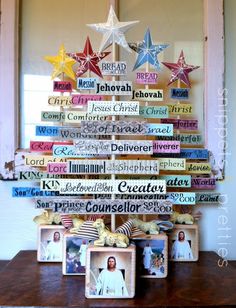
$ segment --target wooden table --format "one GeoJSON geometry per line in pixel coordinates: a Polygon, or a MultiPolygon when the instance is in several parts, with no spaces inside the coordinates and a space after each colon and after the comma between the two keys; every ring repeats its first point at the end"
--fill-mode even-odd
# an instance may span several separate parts
{"type": "Polygon", "coordinates": [[[218,264],[219,257],[213,252],[201,252],[199,261],[192,263],[169,263],[169,276],[165,279],[140,279],[137,281],[136,296],[132,299],[121,299],[117,300],[105,299],[86,299],[84,296],[84,276],[62,276],[61,264],[44,263],[40,264],[36,262],[36,251],[20,251],[13,260],[6,265],[0,273],[0,306],[6,306],[63,307],[156,307],[202,307],[211,306],[228,308],[236,305],[236,268],[230,265],[226,267],[219,267],[218,264]]]}

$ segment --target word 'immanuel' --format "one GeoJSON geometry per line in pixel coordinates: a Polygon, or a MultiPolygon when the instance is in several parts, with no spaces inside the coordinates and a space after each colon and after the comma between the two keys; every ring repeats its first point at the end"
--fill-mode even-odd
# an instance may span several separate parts
{"type": "Polygon", "coordinates": [[[61,179],[57,180],[51,179],[41,179],[41,191],[58,191],[62,194],[122,194],[126,193],[131,194],[166,194],[166,182],[163,180],[77,180],[61,179]]]}

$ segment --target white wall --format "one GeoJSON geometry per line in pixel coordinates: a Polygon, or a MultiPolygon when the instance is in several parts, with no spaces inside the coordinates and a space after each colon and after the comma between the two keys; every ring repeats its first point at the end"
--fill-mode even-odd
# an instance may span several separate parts
{"type": "MultiPolygon", "coordinates": [[[[219,251],[220,254],[225,253],[228,259],[236,259],[236,233],[234,229],[236,224],[236,206],[234,205],[235,177],[236,163],[234,158],[236,153],[236,142],[235,138],[236,124],[236,105],[235,107],[236,97],[235,77],[236,71],[236,61],[235,57],[236,51],[236,15],[236,0],[225,0],[225,18],[226,40],[226,74],[227,104],[228,102],[227,111],[227,152],[231,154],[226,156],[226,179],[222,182],[218,183],[218,191],[226,195],[227,199],[224,207],[206,206],[199,207],[203,214],[202,220],[200,222],[200,237],[201,239],[200,250],[210,250],[219,251]],[[220,228],[229,228],[229,230],[220,230],[220,228]],[[225,221],[225,225],[221,224],[225,221]],[[225,248],[224,252],[221,248],[225,248]]],[[[0,259],[11,259],[19,250],[32,249],[36,249],[36,227],[32,220],[34,216],[38,213],[30,199],[23,199],[11,198],[11,192],[12,186],[23,186],[22,183],[14,182],[4,182],[0,181],[0,215],[1,219],[0,226],[0,259]]]]}

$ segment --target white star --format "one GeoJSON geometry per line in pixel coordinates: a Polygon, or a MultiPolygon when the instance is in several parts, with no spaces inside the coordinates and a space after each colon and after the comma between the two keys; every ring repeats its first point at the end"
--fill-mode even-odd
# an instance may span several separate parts
{"type": "Polygon", "coordinates": [[[90,24],[88,24],[88,26],[97,31],[103,33],[103,37],[102,41],[100,45],[99,52],[103,51],[105,49],[114,42],[126,49],[127,51],[131,52],[131,50],[128,45],[127,41],[126,41],[124,33],[135,24],[139,22],[140,21],[120,22],[119,21],[116,15],[112,6],[110,6],[110,8],[108,18],[106,23],[90,24]]]}

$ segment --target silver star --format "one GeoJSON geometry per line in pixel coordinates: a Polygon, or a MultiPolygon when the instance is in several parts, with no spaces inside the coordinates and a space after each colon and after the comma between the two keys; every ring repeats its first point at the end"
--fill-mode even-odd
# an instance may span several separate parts
{"type": "Polygon", "coordinates": [[[100,45],[99,52],[103,51],[105,49],[110,45],[113,43],[116,43],[124,48],[128,51],[131,52],[131,50],[128,45],[127,41],[126,41],[124,33],[135,24],[139,22],[140,21],[120,22],[119,21],[116,15],[112,6],[110,6],[110,8],[108,18],[106,23],[90,24],[86,25],[97,31],[103,33],[103,37],[102,41],[100,45]]]}

